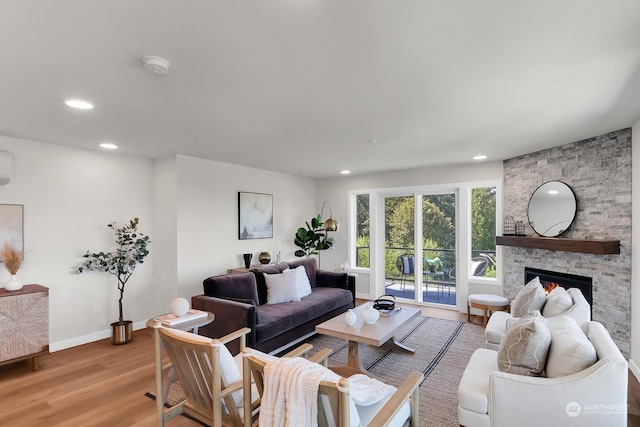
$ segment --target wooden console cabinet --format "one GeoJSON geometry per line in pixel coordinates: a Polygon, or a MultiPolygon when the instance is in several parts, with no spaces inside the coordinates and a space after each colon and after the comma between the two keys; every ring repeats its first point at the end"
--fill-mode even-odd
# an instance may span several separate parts
{"type": "Polygon", "coordinates": [[[22,289],[15,291],[8,291],[0,288],[0,365],[28,359],[32,359],[32,367],[34,371],[39,369],[39,356],[49,352],[49,317],[48,288],[40,285],[25,285],[22,289]]]}

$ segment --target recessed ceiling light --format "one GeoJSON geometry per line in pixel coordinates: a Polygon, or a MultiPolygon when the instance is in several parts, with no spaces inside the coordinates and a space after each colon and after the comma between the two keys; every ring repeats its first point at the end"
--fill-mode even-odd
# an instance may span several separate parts
{"type": "Polygon", "coordinates": [[[555,195],[559,194],[559,191],[557,190],[550,190],[549,189],[548,194],[555,195]]]}
{"type": "Polygon", "coordinates": [[[78,109],[89,110],[94,108],[94,104],[88,101],[80,99],[65,99],[65,104],[70,107],[78,109]]]}
{"type": "Polygon", "coordinates": [[[345,175],[347,175],[351,173],[351,171],[349,170],[342,170],[341,169],[340,174],[345,175]]]}
{"type": "Polygon", "coordinates": [[[110,143],[101,143],[100,146],[101,148],[108,149],[117,149],[118,147],[117,145],[110,143]]]}
{"type": "Polygon", "coordinates": [[[477,155],[472,157],[473,160],[483,160],[487,158],[487,156],[485,155],[477,155]]]}

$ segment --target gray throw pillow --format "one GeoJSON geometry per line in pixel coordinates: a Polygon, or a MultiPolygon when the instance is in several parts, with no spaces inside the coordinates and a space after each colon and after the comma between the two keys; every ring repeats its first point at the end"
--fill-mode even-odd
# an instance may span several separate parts
{"type": "Polygon", "coordinates": [[[525,285],[517,295],[511,305],[511,314],[515,317],[522,317],[533,311],[542,309],[546,301],[546,295],[538,277],[536,277],[525,285]]]}
{"type": "Polygon", "coordinates": [[[500,371],[515,374],[529,376],[541,376],[544,370],[549,349],[551,342],[551,333],[543,317],[537,313],[534,315],[529,315],[522,318],[517,321],[511,326],[502,339],[498,352],[498,366],[500,371]]]}

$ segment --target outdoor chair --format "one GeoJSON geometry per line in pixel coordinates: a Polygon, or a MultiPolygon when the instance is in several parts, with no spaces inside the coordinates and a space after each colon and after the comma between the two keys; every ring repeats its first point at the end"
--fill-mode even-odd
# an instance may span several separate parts
{"type": "Polygon", "coordinates": [[[398,257],[396,261],[396,266],[401,274],[401,278],[402,290],[404,293],[407,277],[414,275],[414,257],[407,254],[398,257]]]}
{"type": "MultiPolygon", "coordinates": [[[[153,324],[155,343],[156,381],[156,405],[158,426],[164,426],[165,422],[182,413],[186,414],[209,426],[218,427],[225,426],[242,427],[243,407],[242,352],[234,358],[224,344],[239,339],[241,349],[246,354],[250,354],[260,360],[271,360],[276,358],[246,346],[246,335],[250,332],[250,328],[244,328],[218,339],[214,339],[162,326],[161,322],[156,320],[153,324]],[[184,401],[170,408],[164,407],[166,389],[165,378],[170,378],[169,372],[173,369],[186,397],[184,401]],[[163,348],[169,356],[171,363],[163,366],[163,348]]],[[[249,413],[255,413],[259,404],[257,391],[254,386],[254,391],[249,393],[249,413]]],[[[285,355],[290,357],[304,355],[313,347],[309,344],[305,344],[285,355]]],[[[320,351],[316,358],[327,357],[331,350],[320,351]]]]}
{"type": "MultiPolygon", "coordinates": [[[[471,276],[477,276],[475,277],[484,276],[485,271],[488,267],[488,262],[487,258],[483,257],[472,257],[470,268],[471,276]]],[[[449,272],[449,277],[455,281],[456,277],[456,267],[453,267],[449,272]]]]}
{"type": "MultiPolygon", "coordinates": [[[[424,378],[423,374],[418,372],[411,372],[394,394],[378,402],[368,406],[359,406],[354,403],[350,395],[350,389],[349,380],[329,372],[337,377],[337,381],[321,381],[318,389],[317,402],[317,423],[319,427],[348,426],[367,426],[371,427],[386,426],[419,426],[419,387],[424,378]]],[[[267,362],[252,355],[243,358],[244,375],[244,389],[248,390],[251,385],[251,376],[253,378],[261,399],[264,399],[265,381],[264,373],[267,362]]],[[[245,411],[245,427],[255,427],[259,425],[258,420],[251,421],[247,411],[245,411]]],[[[248,398],[245,397],[245,405],[249,404],[248,398]]],[[[245,396],[249,395],[245,390],[245,396]]]]}

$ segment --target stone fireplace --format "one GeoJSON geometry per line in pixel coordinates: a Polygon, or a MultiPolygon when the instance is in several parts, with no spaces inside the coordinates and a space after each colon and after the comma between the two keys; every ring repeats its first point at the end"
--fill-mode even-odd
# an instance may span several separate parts
{"type": "Polygon", "coordinates": [[[536,235],[528,224],[527,209],[530,196],[541,183],[553,180],[563,181],[573,189],[577,200],[577,213],[573,224],[561,238],[590,239],[620,239],[620,254],[603,255],[502,246],[504,296],[512,298],[521,290],[525,267],[592,278],[592,319],[603,323],[624,355],[628,357],[630,347],[631,287],[631,129],[624,129],[619,131],[510,159],[504,161],[503,216],[511,215],[527,224],[526,234],[530,236],[536,235]]]}

